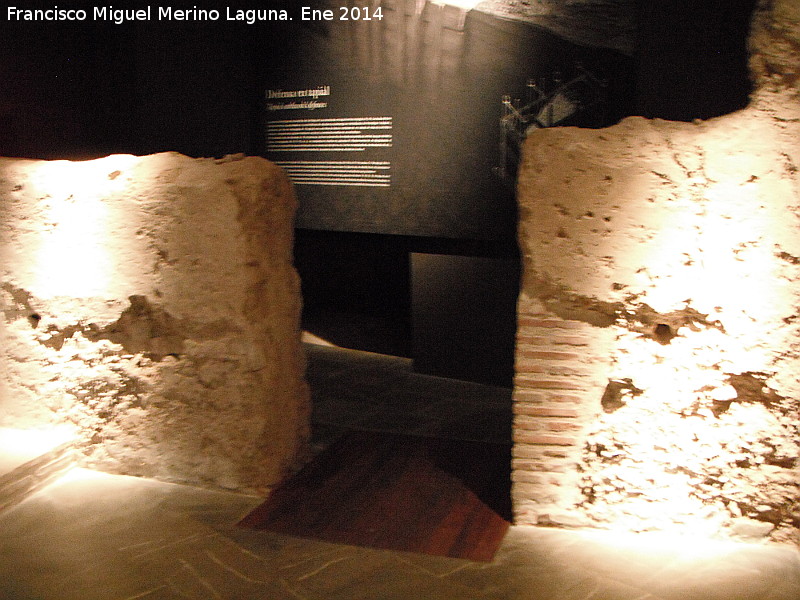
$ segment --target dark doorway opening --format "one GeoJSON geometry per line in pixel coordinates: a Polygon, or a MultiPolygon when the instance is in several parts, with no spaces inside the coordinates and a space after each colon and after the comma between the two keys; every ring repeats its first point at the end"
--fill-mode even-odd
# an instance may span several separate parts
{"type": "Polygon", "coordinates": [[[519,259],[515,241],[480,241],[299,229],[296,234],[295,261],[301,277],[304,303],[303,327],[316,341],[346,348],[412,359],[415,372],[508,388],[512,386],[517,293],[519,288],[519,259]]]}

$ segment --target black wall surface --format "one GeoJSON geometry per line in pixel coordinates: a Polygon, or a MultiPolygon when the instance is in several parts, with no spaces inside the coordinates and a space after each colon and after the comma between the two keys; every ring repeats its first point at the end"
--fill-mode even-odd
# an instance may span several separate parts
{"type": "MultiPolygon", "coordinates": [[[[389,162],[389,182],[381,187],[297,185],[299,199],[297,264],[304,280],[305,304],[322,331],[333,332],[324,314],[351,324],[356,335],[341,335],[341,344],[427,357],[454,352],[452,344],[438,333],[436,311],[449,302],[455,319],[475,319],[483,347],[506,356],[498,362],[487,355],[485,364],[499,364],[513,356],[513,339],[504,328],[483,327],[491,320],[462,294],[439,305],[420,301],[448,291],[447,278],[459,289],[484,289],[490,279],[500,306],[518,286],[511,269],[498,266],[516,261],[513,185],[504,184],[492,171],[501,164],[499,122],[502,95],[523,98],[528,78],[550,80],[557,70],[567,77],[577,61],[608,80],[607,124],[629,113],[679,119],[706,118],[744,106],[749,90],[746,68],[745,35],[754,0],[696,3],[661,0],[639,3],[640,33],[636,57],[572,45],[526,23],[498,19],[473,11],[461,25],[455,12],[429,3],[422,15],[414,12],[414,0],[387,0],[381,21],[300,22],[298,2],[276,0],[268,8],[289,10],[295,21],[252,24],[225,22],[46,23],[12,22],[0,13],[0,156],[81,159],[117,153],[176,151],[192,156],[215,156],[243,152],[283,160],[389,162]],[[278,119],[390,117],[391,145],[363,153],[291,154],[269,151],[267,125],[278,119]],[[310,111],[268,111],[268,89],[299,90],[328,85],[327,108],[310,111]],[[375,330],[388,339],[374,345],[361,342],[375,330]],[[428,261],[418,255],[438,255],[428,261]]],[[[217,3],[201,0],[190,4],[199,8],[253,8],[242,2],[217,3]]],[[[308,0],[302,3],[317,8],[335,4],[367,5],[371,2],[308,0]]],[[[60,2],[60,7],[92,9],[98,2],[60,2]]],[[[24,8],[53,8],[54,4],[32,0],[24,8]]],[[[141,1],[125,3],[125,9],[152,5],[141,1]]],[[[513,324],[513,309],[504,308],[506,322],[513,324]]]]}
{"type": "Polygon", "coordinates": [[[306,174],[312,165],[379,163],[388,177],[382,186],[361,179],[348,184],[334,177],[298,185],[301,203],[298,225],[303,228],[483,240],[514,238],[516,223],[513,182],[505,182],[493,172],[501,163],[501,100],[504,95],[523,97],[529,79],[551,79],[556,72],[569,77],[578,63],[609,81],[607,112],[598,119],[594,113],[592,125],[606,125],[622,116],[630,97],[631,61],[615,53],[573,45],[523,22],[500,19],[472,10],[460,24],[458,9],[428,3],[420,14],[415,9],[416,2],[385,3],[381,20],[332,22],[319,29],[303,28],[284,67],[265,73],[265,91],[288,94],[318,89],[324,91],[312,109],[297,110],[298,103],[312,98],[264,99],[267,132],[271,124],[306,124],[309,138],[321,143],[332,138],[326,125],[354,123],[347,119],[383,119],[385,129],[355,133],[385,135],[383,147],[363,146],[354,151],[319,150],[287,152],[266,133],[263,146],[269,157],[277,161],[301,161],[306,174]]]}
{"type": "MultiPolygon", "coordinates": [[[[458,11],[429,3],[420,15],[413,0],[383,2],[382,19],[301,22],[298,2],[270,2],[268,8],[288,10],[294,21],[261,23],[148,21],[118,24],[91,20],[81,23],[12,22],[0,14],[0,155],[53,159],[85,159],[113,153],[146,154],[163,151],[217,157],[232,153],[262,154],[276,160],[388,162],[386,186],[296,185],[300,202],[295,262],[303,278],[306,326],[342,345],[409,356],[422,353],[428,365],[436,353],[458,354],[445,335],[422,332],[435,318],[420,302],[412,311],[412,294],[419,298],[430,279],[419,266],[415,284],[411,278],[411,253],[453,257],[453,266],[464,265],[463,257],[516,261],[513,181],[502,181],[492,170],[501,164],[499,123],[502,95],[524,96],[528,78],[548,79],[557,71],[573,70],[577,60],[609,77],[614,86],[629,86],[630,60],[610,53],[577,47],[521,22],[505,21],[472,11],[461,24],[458,11]],[[277,119],[389,118],[391,145],[366,152],[276,153],[268,146],[267,127],[277,119]],[[327,86],[326,109],[269,111],[268,90],[294,91],[327,86]]],[[[511,362],[514,338],[503,328],[487,327],[479,346],[511,362]]],[[[454,318],[481,318],[463,300],[451,305],[454,318]]],[[[516,291],[516,275],[494,282],[500,298],[516,291]]],[[[471,268],[457,277],[459,284],[481,286],[482,276],[471,268]]],[[[359,2],[311,1],[302,3],[315,8],[359,2]]],[[[68,2],[59,7],[93,9],[98,3],[68,2]]],[[[191,6],[224,10],[222,3],[200,1],[191,6]]],[[[504,319],[513,327],[514,309],[504,305],[504,319]]],[[[149,2],[129,2],[123,8],[158,7],[149,2]]],[[[34,1],[23,8],[53,8],[52,4],[34,1]]],[[[232,1],[231,9],[252,7],[232,1]]],[[[486,366],[498,362],[487,354],[486,366]]]]}
{"type": "Polygon", "coordinates": [[[751,89],[748,69],[747,39],[752,14],[757,0],[709,0],[701,3],[688,0],[649,0],[638,3],[638,33],[636,78],[637,82],[635,114],[653,118],[688,121],[719,116],[746,107],[751,89]]]}
{"type": "MultiPolygon", "coordinates": [[[[149,20],[119,24],[90,18],[82,22],[8,21],[4,6],[0,22],[0,156],[81,159],[116,153],[145,154],[162,151],[177,151],[192,156],[221,156],[230,153],[258,154],[256,123],[258,116],[261,81],[264,69],[282,61],[281,56],[292,47],[292,24],[272,22],[251,25],[223,20],[208,22],[149,20]]],[[[236,9],[237,2],[219,3],[200,0],[190,4],[199,8],[236,9]]],[[[89,12],[105,3],[76,1],[60,3],[60,8],[83,8],[89,12]]],[[[159,7],[155,3],[135,1],[114,8],[159,7]]],[[[31,1],[20,8],[53,8],[57,4],[31,1]]],[[[278,1],[269,3],[275,8],[296,3],[278,1]]]]}
{"type": "Polygon", "coordinates": [[[498,340],[513,340],[516,332],[516,306],[518,289],[508,283],[518,280],[519,261],[507,259],[413,253],[412,262],[414,332],[413,340],[415,369],[422,373],[470,380],[497,386],[508,386],[513,379],[514,363],[513,343],[511,353],[505,344],[491,343],[498,340]]]}
{"type": "MultiPolygon", "coordinates": [[[[381,20],[302,22],[297,2],[270,2],[269,8],[286,8],[293,21],[264,23],[147,21],[118,24],[102,21],[48,23],[0,20],[0,155],[45,158],[85,158],[113,153],[143,154],[172,150],[195,156],[220,156],[231,153],[265,154],[274,159],[306,159],[310,156],[268,152],[265,123],[276,118],[388,117],[392,122],[392,146],[363,153],[316,153],[314,159],[384,161],[391,164],[389,187],[298,185],[300,200],[299,228],[468,239],[513,239],[515,232],[514,184],[504,183],[491,172],[501,163],[499,122],[502,95],[523,96],[528,78],[546,78],[573,70],[577,61],[609,78],[616,99],[630,98],[632,61],[615,53],[578,47],[525,23],[503,20],[472,10],[460,29],[457,10],[430,4],[418,15],[413,0],[385,2],[381,20]],[[296,90],[328,85],[327,108],[313,111],[268,111],[265,95],[268,89],[296,90]]],[[[71,2],[62,7],[84,7],[90,12],[99,3],[71,2]]],[[[612,121],[626,112],[617,103],[606,119],[612,121]]],[[[194,2],[192,6],[224,9],[220,2],[194,2]]],[[[130,2],[124,8],[151,6],[148,2],[130,2]]],[[[54,6],[35,1],[24,8],[54,6]]],[[[303,2],[314,7],[341,3],[303,2]]]]}

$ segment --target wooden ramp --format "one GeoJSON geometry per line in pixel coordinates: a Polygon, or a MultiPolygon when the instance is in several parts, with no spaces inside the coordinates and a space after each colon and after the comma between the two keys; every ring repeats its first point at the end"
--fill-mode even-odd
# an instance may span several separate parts
{"type": "Polygon", "coordinates": [[[241,521],[240,526],[296,536],[314,538],[331,542],[484,561],[491,561],[510,524],[510,445],[504,445],[436,439],[372,432],[352,432],[334,443],[297,474],[278,487],[264,503],[241,521]]]}

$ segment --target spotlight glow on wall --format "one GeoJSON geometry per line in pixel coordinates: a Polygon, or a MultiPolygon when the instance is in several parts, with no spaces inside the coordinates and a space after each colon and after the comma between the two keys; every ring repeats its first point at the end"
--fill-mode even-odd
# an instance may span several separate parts
{"type": "Polygon", "coordinates": [[[4,460],[21,464],[52,450],[60,445],[75,439],[75,431],[69,426],[56,426],[44,429],[32,429],[22,430],[7,428],[0,429],[0,452],[4,460]]]}
{"type": "Polygon", "coordinates": [[[797,211],[797,167],[785,161],[796,150],[796,137],[750,108],[704,124],[655,122],[633,117],[599,133],[571,128],[541,130],[526,146],[520,180],[521,245],[526,261],[520,305],[521,334],[518,338],[517,455],[515,499],[518,522],[592,525],[615,531],[662,532],[796,543],[800,538],[797,516],[799,362],[798,321],[800,262],[797,211]]]}
{"type": "Polygon", "coordinates": [[[474,9],[482,0],[416,0],[416,14],[420,16],[428,2],[440,8],[447,6],[455,7],[459,12],[458,23],[456,29],[463,32],[467,13],[474,9]]]}
{"type": "Polygon", "coordinates": [[[40,196],[45,226],[40,233],[41,241],[35,261],[35,291],[42,298],[65,296],[77,297],[100,296],[107,292],[115,269],[113,259],[107,251],[110,222],[113,218],[103,197],[123,191],[128,180],[122,173],[137,163],[138,158],[130,155],[114,155],[102,159],[83,162],[56,161],[36,163],[30,177],[40,196]]]}

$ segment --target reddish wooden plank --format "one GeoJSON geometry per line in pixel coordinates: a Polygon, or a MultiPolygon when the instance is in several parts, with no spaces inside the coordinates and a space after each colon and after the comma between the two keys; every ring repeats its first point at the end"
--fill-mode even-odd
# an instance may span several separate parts
{"type": "Polygon", "coordinates": [[[263,504],[242,520],[239,526],[341,543],[462,558],[490,562],[510,525],[510,446],[421,438],[384,433],[352,432],[329,447],[297,474],[279,486],[263,504]]]}

